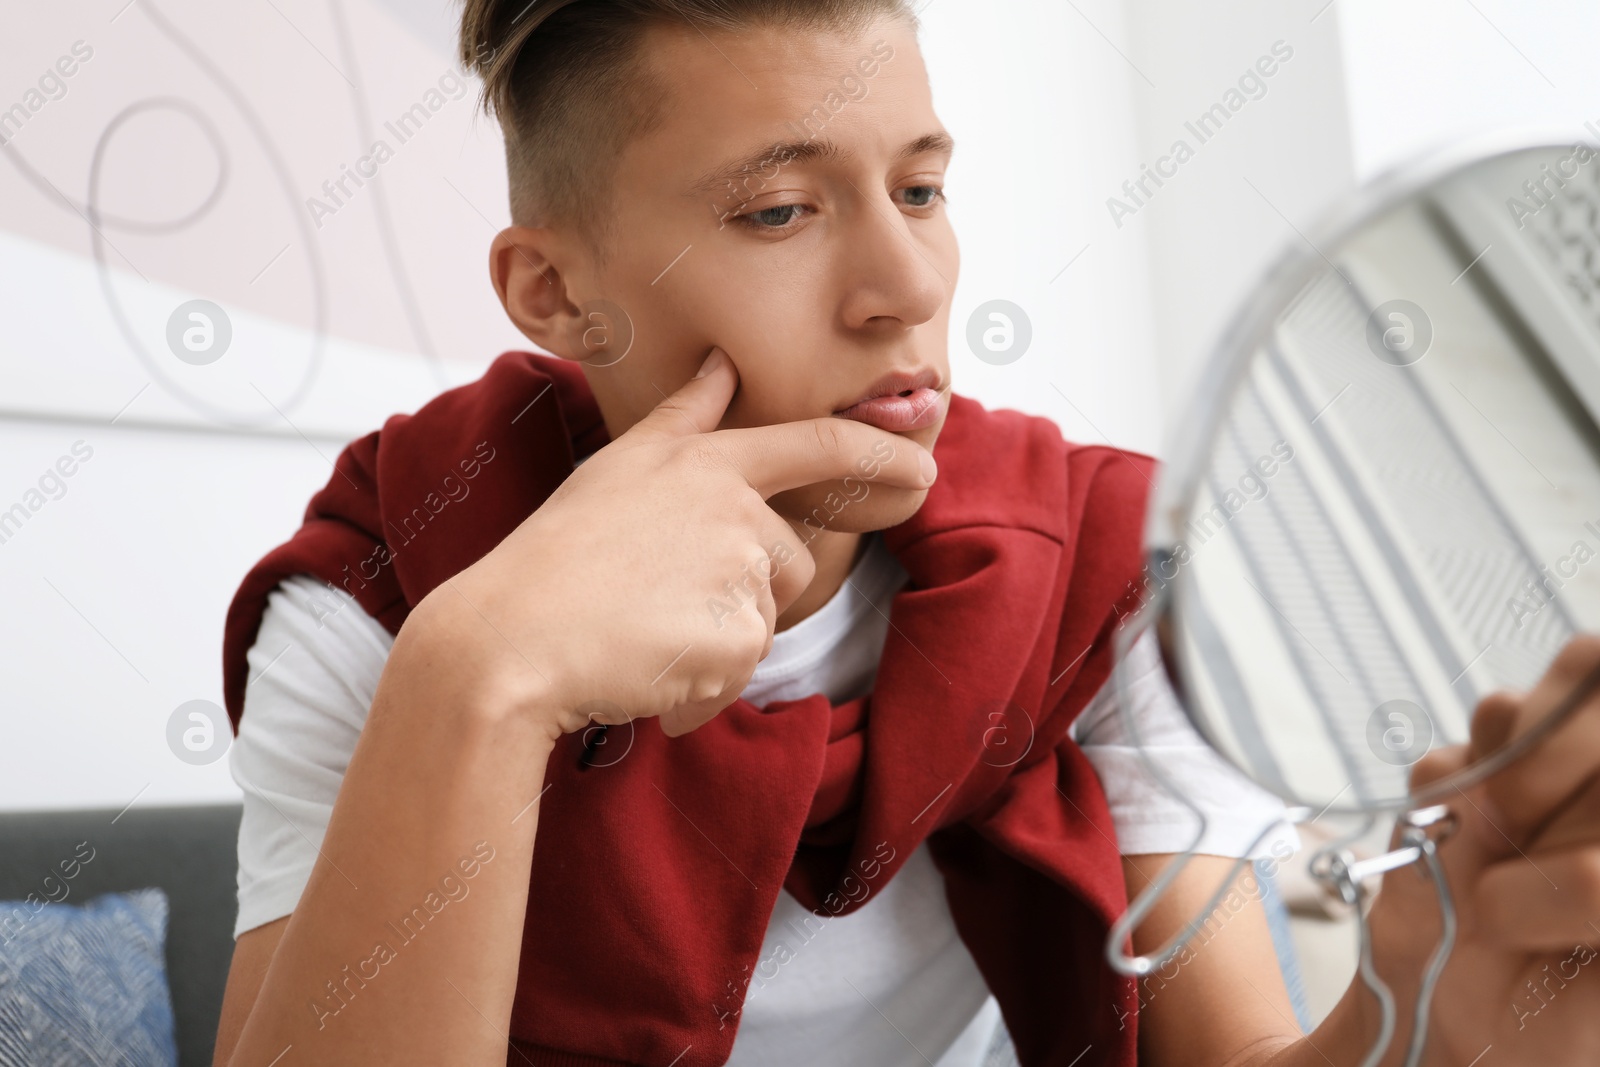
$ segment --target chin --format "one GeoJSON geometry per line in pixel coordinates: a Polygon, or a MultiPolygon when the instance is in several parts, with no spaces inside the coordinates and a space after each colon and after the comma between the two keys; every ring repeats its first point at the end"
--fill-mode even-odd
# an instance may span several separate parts
{"type": "Polygon", "coordinates": [[[929,491],[900,488],[852,479],[848,483],[842,480],[801,487],[774,495],[769,501],[770,506],[782,517],[805,526],[804,536],[813,536],[809,531],[825,531],[845,533],[864,533],[888,528],[904,522],[919,510],[929,491]]]}

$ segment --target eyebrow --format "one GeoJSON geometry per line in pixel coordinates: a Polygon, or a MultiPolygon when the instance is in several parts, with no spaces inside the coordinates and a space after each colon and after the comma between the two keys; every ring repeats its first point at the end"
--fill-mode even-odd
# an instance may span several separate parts
{"type": "MultiPolygon", "coordinates": [[[[847,164],[855,158],[855,153],[826,138],[774,143],[710,170],[688,188],[688,196],[702,196],[715,192],[756,171],[763,170],[773,165],[788,166],[821,163],[847,164]]],[[[928,154],[952,155],[956,146],[953,138],[943,130],[926,134],[904,145],[895,155],[896,162],[928,154]]]]}

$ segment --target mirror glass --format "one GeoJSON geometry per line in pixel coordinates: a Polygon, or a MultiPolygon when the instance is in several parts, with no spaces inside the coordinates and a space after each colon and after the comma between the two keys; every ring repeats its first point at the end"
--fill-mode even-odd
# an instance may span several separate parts
{"type": "Polygon", "coordinates": [[[1172,537],[1152,550],[1151,575],[1167,592],[1161,630],[1170,666],[1197,726],[1217,749],[1274,793],[1313,809],[1372,810],[1404,804],[1410,766],[1430,749],[1467,740],[1471,711],[1490,691],[1531,687],[1571,636],[1600,630],[1600,153],[1572,144],[1503,153],[1456,169],[1370,214],[1340,237],[1300,244],[1299,269],[1245,336],[1208,450],[1189,461],[1186,495],[1171,521],[1172,537]]]}

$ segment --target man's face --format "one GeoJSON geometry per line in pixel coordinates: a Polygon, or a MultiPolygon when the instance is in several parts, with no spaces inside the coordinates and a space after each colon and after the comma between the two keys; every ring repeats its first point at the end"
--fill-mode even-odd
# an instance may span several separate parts
{"type": "MultiPolygon", "coordinates": [[[[899,432],[931,450],[948,408],[947,320],[960,257],[942,197],[950,143],[933,110],[928,79],[913,32],[899,20],[883,19],[858,35],[770,28],[705,36],[690,28],[655,28],[646,40],[646,60],[667,90],[661,126],[627,146],[612,177],[612,240],[606,263],[587,262],[564,272],[573,304],[605,299],[625,311],[635,331],[632,347],[621,361],[603,351],[584,366],[614,438],[691,377],[714,345],[725,350],[739,371],[740,386],[721,426],[750,427],[834,415],[868,396],[890,373],[921,374],[938,394],[931,413],[899,432]]],[[[794,520],[821,519],[828,529],[860,532],[895,525],[917,511],[925,492],[833,483],[800,488],[771,499],[776,511],[794,520]]]]}

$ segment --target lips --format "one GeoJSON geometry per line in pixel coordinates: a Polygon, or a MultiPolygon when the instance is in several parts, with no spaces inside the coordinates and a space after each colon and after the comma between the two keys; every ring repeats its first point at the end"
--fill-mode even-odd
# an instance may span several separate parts
{"type": "Polygon", "coordinates": [[[873,385],[862,398],[850,406],[835,412],[835,416],[865,423],[890,432],[908,432],[934,425],[940,417],[937,373],[929,368],[912,372],[897,372],[886,376],[873,385]]]}

